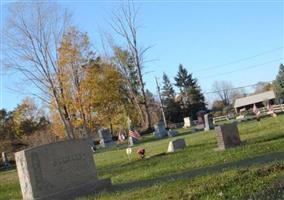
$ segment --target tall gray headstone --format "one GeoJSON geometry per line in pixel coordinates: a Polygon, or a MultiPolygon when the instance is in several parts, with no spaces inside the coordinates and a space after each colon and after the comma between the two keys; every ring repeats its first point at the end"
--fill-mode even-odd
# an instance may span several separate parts
{"type": "Polygon", "coordinates": [[[218,148],[220,149],[224,149],[236,146],[241,144],[241,142],[237,125],[237,122],[233,122],[235,123],[228,124],[224,124],[217,127],[215,129],[217,133],[217,138],[218,148]]]}
{"type": "Polygon", "coordinates": [[[155,133],[154,131],[154,136],[157,138],[161,138],[165,136],[167,136],[168,133],[166,129],[165,130],[165,126],[163,122],[158,122],[158,123],[154,125],[155,133]]]}
{"type": "Polygon", "coordinates": [[[68,140],[49,144],[25,150],[15,153],[15,157],[20,184],[23,197],[24,200],[49,200],[72,199],[78,196],[92,194],[97,191],[107,187],[111,186],[111,181],[108,179],[98,180],[92,152],[88,144],[83,140],[68,140]]]}
{"type": "Polygon", "coordinates": [[[105,148],[106,147],[110,147],[114,145],[115,144],[113,140],[112,139],[112,134],[111,134],[109,129],[105,128],[101,128],[98,130],[98,134],[100,139],[100,143],[101,147],[105,148]]]}
{"type": "Polygon", "coordinates": [[[206,114],[204,115],[204,119],[205,123],[204,121],[205,126],[204,129],[206,131],[210,131],[208,130],[214,129],[213,119],[213,115],[211,114],[206,114]]]}

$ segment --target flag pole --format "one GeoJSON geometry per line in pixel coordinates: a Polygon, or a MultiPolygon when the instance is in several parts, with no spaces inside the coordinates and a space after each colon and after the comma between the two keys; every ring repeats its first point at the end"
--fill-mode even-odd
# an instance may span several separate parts
{"type": "Polygon", "coordinates": [[[162,100],[160,92],[160,87],[158,82],[157,77],[155,77],[157,88],[159,98],[160,102],[160,106],[163,118],[163,119],[165,126],[166,127],[167,127],[167,123],[164,111],[163,101],[162,100]]]}

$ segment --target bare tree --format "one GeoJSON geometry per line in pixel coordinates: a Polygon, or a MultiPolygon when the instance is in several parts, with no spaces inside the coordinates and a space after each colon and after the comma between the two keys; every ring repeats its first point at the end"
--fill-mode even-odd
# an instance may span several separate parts
{"type": "Polygon", "coordinates": [[[212,88],[219,98],[223,103],[226,106],[230,105],[231,101],[231,97],[233,93],[233,87],[231,83],[226,81],[215,81],[213,84],[212,88]]]}
{"type": "Polygon", "coordinates": [[[70,117],[71,117],[65,100],[66,98],[66,92],[62,86],[63,84],[60,78],[61,72],[58,67],[58,51],[57,51],[63,35],[70,22],[70,14],[66,11],[63,10],[54,3],[34,1],[29,3],[12,3],[9,9],[9,14],[6,27],[4,31],[4,44],[7,49],[5,56],[5,65],[11,69],[16,71],[22,73],[29,83],[31,83],[37,90],[36,96],[48,103],[53,101],[64,125],[66,136],[69,138],[74,138],[73,128],[70,117]]]}
{"type": "Polygon", "coordinates": [[[142,101],[143,106],[144,104],[145,112],[145,127],[149,129],[151,126],[151,118],[145,90],[145,84],[143,80],[142,70],[144,66],[145,62],[145,54],[151,47],[142,48],[138,43],[138,22],[137,24],[138,9],[135,7],[133,2],[128,2],[125,4],[123,4],[117,12],[113,13],[113,17],[110,23],[112,30],[124,40],[126,44],[126,48],[129,53],[134,60],[135,66],[137,70],[138,74],[138,80],[141,87],[142,101]]]}

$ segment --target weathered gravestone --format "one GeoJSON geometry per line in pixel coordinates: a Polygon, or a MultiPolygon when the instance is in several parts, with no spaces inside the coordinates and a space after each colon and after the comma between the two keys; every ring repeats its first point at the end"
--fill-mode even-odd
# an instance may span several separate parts
{"type": "Polygon", "coordinates": [[[10,165],[8,157],[6,152],[2,152],[2,156],[1,154],[2,158],[2,161],[4,165],[5,166],[9,166],[10,165]]]}
{"type": "Polygon", "coordinates": [[[135,138],[130,136],[129,138],[128,136],[128,144],[130,147],[135,145],[133,144],[137,144],[138,143],[138,139],[135,138]]]}
{"type": "Polygon", "coordinates": [[[214,129],[213,119],[213,115],[211,114],[205,114],[204,116],[205,126],[204,130],[207,131],[212,130],[210,129],[214,129]]]}
{"type": "Polygon", "coordinates": [[[179,149],[184,149],[186,146],[185,140],[182,138],[181,139],[173,140],[175,141],[170,141],[168,147],[168,151],[166,152],[174,152],[179,149]]]}
{"type": "Polygon", "coordinates": [[[172,141],[169,142],[167,153],[168,152],[174,152],[179,149],[184,149],[186,146],[185,140],[182,138],[183,139],[179,139],[172,141]]]}
{"type": "Polygon", "coordinates": [[[167,136],[168,133],[166,129],[165,130],[165,126],[163,122],[158,122],[158,123],[154,125],[155,133],[154,131],[154,136],[157,138],[161,138],[165,136],[167,136]]]}
{"type": "Polygon", "coordinates": [[[192,121],[190,117],[186,117],[185,119],[184,117],[184,124],[183,128],[190,128],[192,125],[192,121]]]}
{"type": "Polygon", "coordinates": [[[220,126],[215,128],[215,129],[217,132],[217,138],[218,148],[220,149],[224,149],[236,146],[241,144],[241,142],[237,125],[237,122],[233,122],[235,123],[220,125],[220,126]]]}
{"type": "Polygon", "coordinates": [[[110,147],[114,145],[115,144],[112,138],[112,134],[111,134],[109,129],[105,128],[101,128],[98,130],[98,134],[100,139],[100,143],[101,147],[105,148],[106,147],[110,147]]]}
{"type": "Polygon", "coordinates": [[[72,199],[78,196],[92,194],[100,190],[111,186],[111,179],[106,179],[98,180],[92,152],[88,144],[83,140],[68,140],[49,144],[25,150],[15,153],[15,157],[20,184],[23,197],[24,200],[53,200],[72,199]]]}

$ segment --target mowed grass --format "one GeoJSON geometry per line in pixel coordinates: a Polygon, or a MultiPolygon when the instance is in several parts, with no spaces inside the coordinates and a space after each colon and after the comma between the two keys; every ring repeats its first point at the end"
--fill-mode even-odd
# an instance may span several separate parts
{"type": "MultiPolygon", "coordinates": [[[[259,122],[254,121],[244,122],[238,125],[242,142],[241,146],[223,151],[216,150],[217,146],[216,136],[214,130],[206,132],[190,132],[190,130],[180,129],[177,137],[158,140],[154,139],[153,136],[147,136],[142,139],[139,144],[133,148],[133,154],[128,158],[125,151],[125,148],[119,147],[101,151],[95,154],[95,159],[99,178],[111,178],[113,183],[117,184],[156,178],[165,175],[173,174],[232,161],[235,161],[268,153],[284,151],[284,115],[281,115],[276,118],[267,118],[263,119],[259,122]],[[173,139],[184,138],[188,147],[181,151],[169,154],[162,154],[167,151],[168,142],[173,139]],[[140,147],[146,148],[146,159],[140,160],[135,151],[140,147]]],[[[127,191],[108,193],[103,193],[96,197],[97,199],[229,199],[235,199],[241,199],[247,197],[254,192],[269,185],[275,180],[277,176],[283,175],[283,168],[279,167],[275,170],[271,170],[263,176],[257,172],[264,167],[274,169],[276,164],[283,167],[283,162],[259,165],[246,169],[241,169],[245,173],[240,173],[239,169],[232,169],[219,173],[210,174],[192,179],[167,182],[156,184],[150,187],[138,188],[127,191]],[[240,185],[238,181],[242,181],[245,183],[240,185]]],[[[0,172],[0,199],[20,199],[21,197],[17,175],[15,170],[4,172],[0,172]]],[[[94,199],[95,197],[89,197],[86,199],[94,199]]]]}
{"type": "Polygon", "coordinates": [[[119,200],[146,199],[155,200],[162,200],[166,199],[177,200],[186,200],[205,199],[209,200],[238,199],[251,199],[264,200],[271,199],[271,200],[284,198],[284,192],[283,188],[284,182],[284,162],[273,162],[261,165],[255,165],[248,168],[224,170],[224,172],[196,177],[192,179],[185,179],[173,181],[169,180],[161,183],[145,187],[132,189],[118,192],[105,192],[101,193],[95,197],[91,196],[82,198],[78,198],[78,200],[92,200],[96,199],[103,200],[110,200],[114,199],[119,200]]]}

